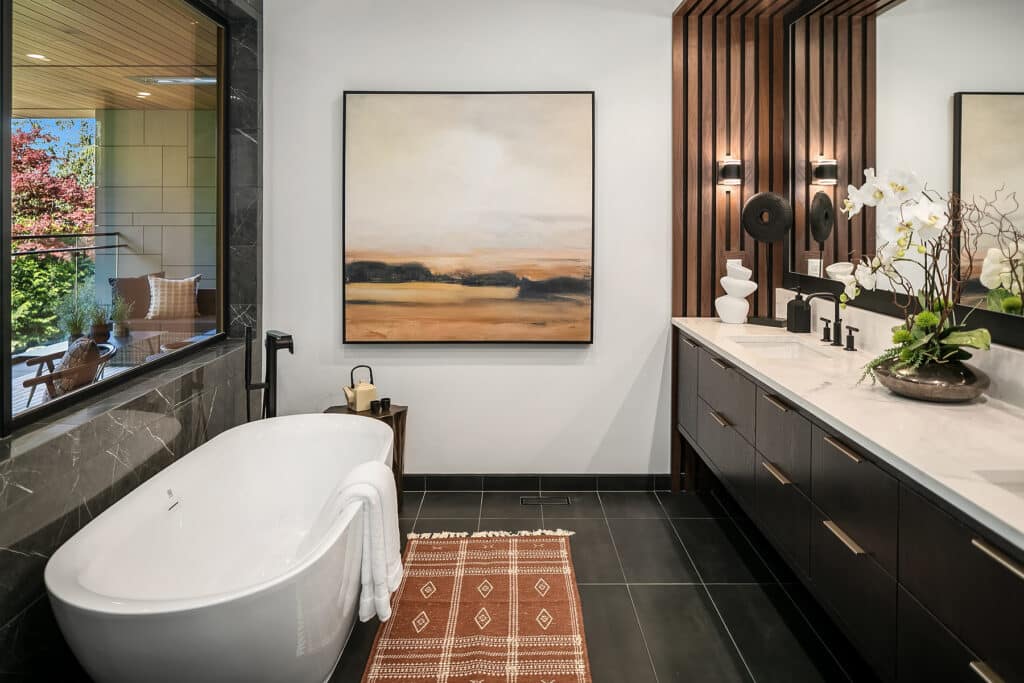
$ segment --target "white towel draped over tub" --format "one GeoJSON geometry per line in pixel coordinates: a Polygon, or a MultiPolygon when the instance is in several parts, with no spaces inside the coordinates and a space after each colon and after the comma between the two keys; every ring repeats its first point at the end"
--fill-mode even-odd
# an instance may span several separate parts
{"type": "Polygon", "coordinates": [[[343,509],[353,501],[361,501],[363,505],[363,547],[361,571],[361,589],[359,609],[359,619],[364,622],[376,616],[383,622],[388,620],[391,614],[390,596],[399,586],[403,573],[396,487],[391,469],[381,462],[371,461],[356,466],[345,479],[340,494],[339,509],[343,509]]]}

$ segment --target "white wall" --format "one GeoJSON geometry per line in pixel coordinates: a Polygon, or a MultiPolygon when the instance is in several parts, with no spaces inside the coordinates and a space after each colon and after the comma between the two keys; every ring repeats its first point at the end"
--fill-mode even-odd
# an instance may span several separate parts
{"type": "Polygon", "coordinates": [[[339,402],[351,365],[369,363],[383,395],[411,406],[405,469],[413,473],[663,473],[669,471],[669,332],[671,252],[671,23],[667,13],[552,0],[345,0],[265,0],[264,317],[267,326],[294,332],[297,355],[281,359],[281,409],[289,413],[315,411],[339,402]],[[589,347],[471,346],[344,346],[341,342],[341,206],[342,90],[596,90],[596,184],[595,344],[589,347]]]}
{"type": "Polygon", "coordinates": [[[937,191],[946,192],[952,189],[953,127],[953,93],[960,91],[1024,91],[1024,31],[1024,5],[1018,0],[907,0],[877,18],[877,162],[879,169],[905,168],[914,170],[937,191]]]}

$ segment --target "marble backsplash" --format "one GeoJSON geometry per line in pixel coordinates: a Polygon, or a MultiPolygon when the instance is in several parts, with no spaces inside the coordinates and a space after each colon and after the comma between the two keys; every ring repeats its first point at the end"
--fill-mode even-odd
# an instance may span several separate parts
{"type": "MultiPolygon", "coordinates": [[[[1024,350],[994,344],[990,351],[974,351],[971,363],[985,372],[990,376],[992,383],[987,396],[1024,408],[1024,350]]],[[[857,347],[873,354],[878,354],[891,346],[892,328],[900,322],[895,318],[850,306],[843,311],[844,326],[849,324],[860,330],[855,336],[857,347]]],[[[813,300],[812,304],[812,334],[820,337],[822,324],[819,319],[826,316],[830,321],[834,314],[834,305],[831,301],[813,300]]],[[[776,310],[779,318],[785,318],[786,305],[793,298],[795,291],[786,289],[776,289],[776,310]]]]}
{"type": "Polygon", "coordinates": [[[84,525],[144,481],[212,437],[245,421],[244,344],[226,340],[187,358],[179,364],[115,388],[57,414],[23,432],[0,441],[0,681],[76,680],[77,666],[55,624],[43,584],[43,570],[50,555],[84,525]]]}

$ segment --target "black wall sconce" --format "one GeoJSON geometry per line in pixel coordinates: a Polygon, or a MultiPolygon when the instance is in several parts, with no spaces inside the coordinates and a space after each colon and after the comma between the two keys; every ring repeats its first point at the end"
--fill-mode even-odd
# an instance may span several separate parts
{"type": "Polygon", "coordinates": [[[738,186],[742,184],[742,178],[743,172],[741,160],[728,157],[717,162],[717,184],[723,186],[738,186]]]}
{"type": "Polygon", "coordinates": [[[810,186],[833,186],[837,185],[838,172],[837,161],[834,159],[828,159],[823,157],[811,162],[810,186]]]}

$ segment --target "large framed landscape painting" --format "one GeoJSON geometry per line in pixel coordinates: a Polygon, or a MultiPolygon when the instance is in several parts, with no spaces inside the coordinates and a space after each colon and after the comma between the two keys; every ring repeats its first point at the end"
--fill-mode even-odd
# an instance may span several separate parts
{"type": "Polygon", "coordinates": [[[594,96],[592,92],[454,93],[346,92],[344,98],[344,181],[343,238],[344,342],[349,343],[592,343],[593,337],[594,160],[594,96]]]}

